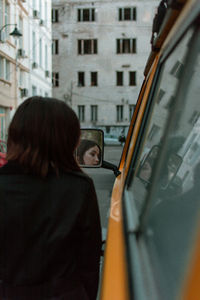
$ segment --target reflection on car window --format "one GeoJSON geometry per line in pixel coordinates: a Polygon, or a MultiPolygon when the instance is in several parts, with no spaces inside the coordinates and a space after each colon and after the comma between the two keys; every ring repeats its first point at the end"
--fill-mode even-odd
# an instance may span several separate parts
{"type": "MultiPolygon", "coordinates": [[[[188,83],[183,87],[183,97],[179,102],[174,113],[165,142],[166,154],[175,151],[183,159],[174,179],[168,188],[161,190],[156,184],[151,197],[149,210],[144,220],[144,225],[145,239],[150,251],[151,260],[156,260],[156,270],[160,275],[160,285],[164,292],[168,291],[167,296],[161,299],[176,299],[177,292],[182,284],[184,271],[187,270],[197,228],[199,228],[200,212],[199,190],[200,182],[200,103],[199,99],[200,91],[199,77],[200,71],[200,53],[193,54],[194,64],[188,75],[188,83]],[[151,232],[150,236],[147,232],[151,232]]],[[[165,166],[165,162],[163,161],[159,172],[156,177],[161,178],[166,175],[168,171],[165,166]]],[[[200,50],[200,40],[195,42],[200,50]]]]}
{"type": "MultiPolygon", "coordinates": [[[[129,188],[133,195],[134,203],[139,214],[142,210],[146,196],[148,190],[150,185],[148,183],[141,179],[141,168],[143,166],[143,172],[146,172],[146,176],[153,175],[150,169],[152,169],[156,161],[156,156],[149,161],[149,165],[147,165],[147,161],[145,159],[152,148],[156,145],[161,147],[164,132],[167,120],[173,107],[176,90],[180,79],[180,68],[182,68],[185,62],[185,56],[187,52],[188,48],[188,43],[192,35],[192,31],[189,31],[185,37],[170,56],[167,60],[162,69],[162,70],[159,88],[157,89],[153,103],[154,107],[149,115],[149,119],[148,130],[146,134],[146,140],[143,146],[143,150],[142,154],[138,159],[136,163],[136,175],[133,180],[129,188]],[[144,167],[143,165],[144,162],[146,163],[144,167]]],[[[174,147],[173,151],[177,153],[179,149],[179,141],[174,143],[174,147]]]]}
{"type": "MultiPolygon", "coordinates": [[[[159,90],[156,95],[154,108],[150,117],[149,126],[142,154],[137,163],[137,171],[130,188],[133,193],[133,201],[135,201],[138,212],[142,211],[141,222],[142,225],[141,236],[148,250],[148,255],[153,266],[155,279],[160,289],[163,293],[160,298],[165,300],[172,299],[177,299],[177,294],[184,279],[181,277],[189,262],[190,253],[200,217],[200,204],[199,197],[200,175],[200,103],[199,99],[200,91],[199,79],[200,69],[200,55],[196,50],[195,55],[192,55],[193,60],[193,64],[188,65],[185,61],[185,55],[190,46],[189,46],[192,30],[190,30],[174,51],[168,58],[163,69],[159,90]],[[187,79],[187,84],[181,86],[181,99],[175,98],[175,93],[177,85],[181,77],[181,73],[186,65],[188,70],[187,79]],[[152,149],[158,149],[157,154],[152,158],[152,149]],[[145,201],[149,205],[145,209],[145,214],[142,208],[145,201]],[[172,117],[168,123],[166,122],[171,112],[172,117]],[[175,101],[177,106],[173,110],[175,101]],[[148,162],[148,166],[144,164],[148,162]]],[[[196,39],[192,41],[194,49],[200,49],[200,41],[196,39]]]]}

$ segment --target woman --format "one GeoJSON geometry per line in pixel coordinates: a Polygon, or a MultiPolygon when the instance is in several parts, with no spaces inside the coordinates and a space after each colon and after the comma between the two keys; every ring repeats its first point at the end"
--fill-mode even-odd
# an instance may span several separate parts
{"type": "Polygon", "coordinates": [[[99,146],[95,141],[86,139],[82,139],[77,149],[77,155],[78,163],[81,165],[87,165],[91,166],[93,165],[97,165],[100,163],[101,155],[101,150],[99,146]]]}
{"type": "Polygon", "coordinates": [[[74,152],[80,137],[80,124],[73,110],[63,102],[53,98],[31,97],[21,104],[18,108],[9,127],[7,149],[7,164],[0,169],[0,218],[1,222],[0,233],[0,300],[42,300],[46,299],[59,300],[95,300],[98,286],[100,252],[101,248],[101,234],[99,213],[95,190],[92,180],[81,171],[74,158],[74,152]]]}

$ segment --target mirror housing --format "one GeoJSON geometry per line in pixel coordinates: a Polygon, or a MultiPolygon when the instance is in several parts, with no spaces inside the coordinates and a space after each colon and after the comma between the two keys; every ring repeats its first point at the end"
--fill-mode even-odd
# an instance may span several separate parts
{"type": "Polygon", "coordinates": [[[88,167],[97,168],[101,167],[103,163],[104,145],[104,133],[102,130],[98,129],[81,129],[81,136],[79,144],[75,152],[76,159],[80,167],[88,167]]]}

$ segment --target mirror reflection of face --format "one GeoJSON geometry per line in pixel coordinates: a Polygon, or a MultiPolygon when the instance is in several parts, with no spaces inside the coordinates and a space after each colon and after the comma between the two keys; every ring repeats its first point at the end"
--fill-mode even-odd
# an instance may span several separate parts
{"type": "Polygon", "coordinates": [[[86,151],[83,156],[83,161],[85,165],[98,165],[99,163],[99,150],[98,146],[95,146],[91,148],[86,151]]]}

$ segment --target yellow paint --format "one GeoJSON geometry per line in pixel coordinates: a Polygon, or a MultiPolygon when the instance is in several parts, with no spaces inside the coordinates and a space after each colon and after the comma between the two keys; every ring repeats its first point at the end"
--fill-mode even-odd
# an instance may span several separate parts
{"type": "Polygon", "coordinates": [[[198,233],[195,246],[194,253],[193,253],[189,267],[188,273],[182,290],[182,295],[180,299],[183,300],[199,300],[200,298],[200,231],[199,229],[198,233]]]}
{"type": "Polygon", "coordinates": [[[121,182],[123,177],[120,175],[116,180],[113,191],[111,202],[111,209],[109,222],[108,233],[108,237],[106,243],[106,248],[104,261],[102,286],[100,298],[102,300],[128,300],[129,298],[127,271],[125,255],[123,230],[122,221],[121,197],[122,191],[122,186],[121,182]]]}

